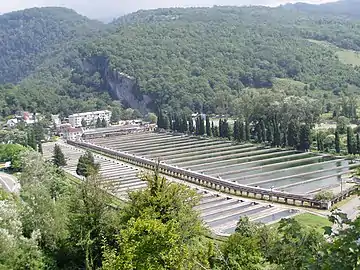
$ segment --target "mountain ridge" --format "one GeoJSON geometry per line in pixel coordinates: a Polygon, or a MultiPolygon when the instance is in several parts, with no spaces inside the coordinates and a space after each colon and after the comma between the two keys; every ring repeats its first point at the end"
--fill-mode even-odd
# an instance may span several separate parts
{"type": "MultiPolygon", "coordinates": [[[[234,111],[232,103],[247,88],[273,88],[276,77],[303,82],[306,88],[322,90],[337,94],[346,91],[348,85],[360,87],[358,68],[340,63],[334,51],[308,41],[310,39],[327,41],[345,49],[360,50],[360,27],[357,21],[345,21],[341,17],[330,14],[299,10],[289,7],[259,7],[172,8],[141,11],[123,16],[108,25],[69,13],[70,23],[57,8],[52,10],[57,16],[36,13],[48,13],[49,9],[38,9],[26,11],[33,23],[27,25],[27,31],[13,25],[12,20],[4,20],[2,36],[10,35],[8,41],[0,43],[0,49],[6,53],[0,56],[0,81],[15,83],[14,89],[0,91],[0,97],[7,102],[3,105],[8,113],[20,108],[67,114],[79,111],[103,108],[112,104],[110,96],[121,97],[123,104],[133,104],[135,96],[140,103],[143,96],[149,97],[149,110],[156,111],[161,108],[170,111],[180,110],[229,113],[234,111]],[[105,74],[118,74],[135,78],[130,84],[127,80],[110,78],[105,74]],[[29,48],[13,41],[12,36],[19,40],[26,40],[28,36],[32,37],[29,48]],[[88,62],[92,63],[89,68],[83,68],[88,62]],[[30,49],[30,56],[22,57],[30,49]],[[101,59],[94,62],[90,59],[101,59]]],[[[304,90],[299,95],[312,94],[304,90]]],[[[68,10],[62,10],[66,15],[68,10]]],[[[16,15],[22,17],[21,12],[16,15]]]]}

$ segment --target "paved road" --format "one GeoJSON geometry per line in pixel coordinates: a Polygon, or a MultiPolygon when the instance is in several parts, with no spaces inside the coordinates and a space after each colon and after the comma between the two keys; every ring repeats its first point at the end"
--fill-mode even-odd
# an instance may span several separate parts
{"type": "Polygon", "coordinates": [[[0,183],[3,188],[9,192],[11,192],[18,193],[20,189],[20,186],[17,180],[14,176],[7,174],[4,173],[0,173],[0,183]]]}
{"type": "Polygon", "coordinates": [[[341,210],[349,216],[347,217],[353,220],[359,215],[360,211],[359,209],[360,205],[360,198],[357,196],[353,198],[348,202],[344,205],[340,207],[341,210]]]}

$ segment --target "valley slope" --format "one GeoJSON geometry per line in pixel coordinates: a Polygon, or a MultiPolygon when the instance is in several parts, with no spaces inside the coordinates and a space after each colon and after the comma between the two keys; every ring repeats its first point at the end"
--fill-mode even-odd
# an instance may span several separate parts
{"type": "Polygon", "coordinates": [[[294,9],[285,6],[277,8],[253,7],[178,8],[141,11],[124,16],[108,25],[89,20],[67,9],[38,9],[28,10],[18,13],[31,21],[24,32],[21,25],[12,25],[11,14],[6,14],[0,17],[7,25],[6,31],[2,30],[1,56],[0,83],[10,82],[16,86],[2,86],[0,93],[0,104],[4,116],[20,108],[64,114],[113,106],[112,99],[121,99],[125,106],[131,106],[144,113],[149,110],[156,111],[160,108],[170,111],[201,111],[209,113],[233,113],[233,102],[247,88],[272,88],[276,91],[285,92],[289,90],[276,87],[278,79],[303,82],[304,90],[295,94],[322,98],[327,91],[329,96],[346,92],[349,85],[354,89],[360,87],[358,67],[341,62],[334,50],[315,43],[310,40],[326,41],[345,49],[359,50],[360,24],[357,20],[344,20],[340,15],[294,9]],[[54,11],[61,14],[60,19],[54,19],[54,11]],[[55,24],[57,28],[38,27],[55,24]]]}

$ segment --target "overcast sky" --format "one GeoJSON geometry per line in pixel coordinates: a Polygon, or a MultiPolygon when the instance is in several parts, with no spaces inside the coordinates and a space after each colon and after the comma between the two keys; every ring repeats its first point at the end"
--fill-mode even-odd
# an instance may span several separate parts
{"type": "MultiPolygon", "coordinates": [[[[202,6],[225,5],[267,5],[274,6],[288,2],[296,2],[291,0],[0,0],[0,13],[4,13],[27,8],[45,6],[59,6],[71,8],[84,15],[94,18],[98,18],[113,17],[125,13],[129,13],[141,9],[147,9],[164,7],[187,6],[202,6]]],[[[333,0],[304,0],[300,2],[317,3],[329,2],[333,0]]]]}

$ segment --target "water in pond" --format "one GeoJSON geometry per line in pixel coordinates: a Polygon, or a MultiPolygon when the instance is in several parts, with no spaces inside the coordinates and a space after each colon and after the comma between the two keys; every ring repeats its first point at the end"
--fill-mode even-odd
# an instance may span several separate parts
{"type": "Polygon", "coordinates": [[[211,227],[215,227],[231,222],[237,222],[240,218],[242,216],[249,216],[251,215],[262,211],[268,209],[268,207],[266,206],[262,206],[246,211],[241,212],[243,213],[239,213],[233,214],[225,218],[221,218],[214,221],[208,223],[211,227]]]}
{"type": "MultiPolygon", "coordinates": [[[[333,174],[336,169],[342,166],[345,166],[346,164],[340,161],[322,162],[317,163],[313,161],[312,163],[306,164],[302,163],[295,167],[293,166],[289,167],[284,170],[275,171],[263,174],[261,174],[258,176],[255,174],[250,175],[243,181],[240,182],[246,184],[251,184],[272,179],[277,179],[287,177],[291,177],[295,179],[298,175],[300,179],[304,179],[302,181],[317,177],[321,177],[323,175],[333,174]],[[323,171],[322,175],[317,176],[317,175],[323,171]]],[[[279,183],[278,185],[284,185],[279,183]]]]}
{"type": "Polygon", "coordinates": [[[230,172],[221,176],[225,179],[234,179],[238,178],[239,180],[254,175],[265,173],[270,173],[279,171],[280,172],[284,170],[285,169],[311,164],[315,164],[321,161],[322,159],[318,157],[308,157],[304,159],[302,159],[288,160],[288,162],[282,161],[281,164],[275,164],[271,166],[261,167],[263,166],[258,166],[251,169],[235,168],[242,171],[237,173],[237,172],[232,173],[230,172]]]}
{"type": "MultiPolygon", "coordinates": [[[[343,173],[348,170],[348,167],[340,167],[343,162],[338,162],[333,165],[333,168],[329,168],[325,170],[321,170],[321,166],[319,163],[319,171],[308,172],[309,174],[300,175],[294,174],[293,175],[289,174],[285,174],[284,177],[289,177],[285,179],[271,181],[266,183],[260,183],[258,182],[250,185],[255,185],[259,186],[263,188],[271,188],[272,186],[276,189],[283,190],[287,191],[286,186],[291,184],[298,183],[297,187],[297,192],[302,192],[301,190],[308,192],[310,188],[316,189],[318,185],[319,187],[325,184],[328,185],[332,185],[337,183],[337,178],[338,178],[335,174],[343,173]],[[312,179],[314,179],[315,181],[311,183],[301,183],[312,179]],[[319,179],[319,181],[316,180],[318,178],[326,178],[324,179],[319,179]]],[[[267,179],[272,179],[272,177],[270,178],[267,179]]]]}
{"type": "MultiPolygon", "coordinates": [[[[206,173],[211,174],[227,173],[230,170],[238,170],[240,165],[246,165],[245,163],[249,163],[247,165],[251,166],[256,167],[259,162],[260,156],[256,156],[249,158],[241,158],[229,160],[221,162],[215,162],[206,164],[201,167],[206,173]]],[[[282,162],[288,157],[290,158],[292,156],[296,159],[295,155],[299,156],[299,153],[294,151],[287,151],[282,152],[278,151],[279,152],[275,152],[268,154],[266,154],[261,157],[264,160],[271,160],[273,163],[282,162]]]]}

